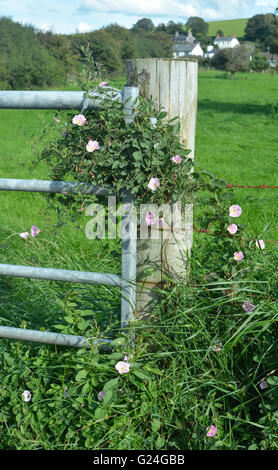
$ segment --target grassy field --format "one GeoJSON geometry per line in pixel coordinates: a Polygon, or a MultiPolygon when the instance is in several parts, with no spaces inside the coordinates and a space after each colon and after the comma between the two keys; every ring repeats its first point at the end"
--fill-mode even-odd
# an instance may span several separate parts
{"type": "MultiPolygon", "coordinates": [[[[219,177],[225,178],[229,184],[254,186],[261,185],[277,186],[276,162],[278,155],[277,137],[278,105],[276,94],[278,83],[278,74],[237,74],[234,80],[222,78],[221,72],[200,72],[199,77],[199,92],[196,143],[196,163],[212,171],[219,177]]],[[[254,189],[234,189],[238,201],[244,204],[244,221],[247,225],[251,237],[261,234],[266,224],[270,221],[270,227],[264,235],[266,240],[278,240],[278,226],[276,216],[276,208],[278,191],[269,189],[264,190],[254,189]]]]}
{"type": "MultiPolygon", "coordinates": [[[[176,283],[162,293],[161,305],[156,308],[150,323],[138,325],[138,339],[133,354],[131,372],[119,378],[115,370],[115,363],[131,352],[129,344],[122,339],[113,354],[99,354],[96,349],[75,351],[4,340],[0,342],[1,367],[0,378],[0,449],[64,450],[73,449],[168,449],[172,450],[237,449],[277,449],[277,314],[277,244],[267,244],[264,254],[250,250],[247,266],[234,273],[231,281],[217,278],[211,284],[208,274],[218,270],[217,257],[226,246],[202,234],[195,234],[193,252],[193,268],[198,282],[190,285],[176,283]],[[250,299],[256,308],[247,314],[241,307],[246,299],[250,299]],[[216,438],[207,437],[205,429],[213,424],[218,428],[216,438]],[[32,400],[27,403],[22,401],[23,390],[31,390],[32,400]],[[99,402],[98,393],[105,388],[107,394],[104,402],[99,402]],[[264,378],[268,383],[266,392],[260,386],[264,378]]],[[[278,185],[277,168],[278,74],[236,74],[233,81],[219,72],[200,72],[195,157],[197,165],[211,171],[231,184],[248,185],[278,185]]],[[[87,240],[84,231],[86,216],[74,221],[58,217],[41,194],[1,192],[1,234],[0,247],[1,263],[120,273],[120,247],[117,241],[87,240]],[[42,230],[37,237],[23,241],[18,234],[29,230],[34,223],[42,230]]],[[[118,335],[120,292],[116,289],[2,277],[0,281],[0,325],[55,331],[92,337],[118,335]]],[[[54,111],[1,110],[0,178],[50,178],[45,164],[35,165],[36,155],[48,140],[56,138],[64,130],[53,119],[54,111]]],[[[268,241],[278,241],[278,226],[276,213],[278,190],[234,189],[234,202],[242,207],[241,223],[245,224],[248,237],[258,237],[268,241]]],[[[125,80],[119,79],[114,84],[121,88],[125,80]]],[[[195,212],[195,223],[198,227],[198,208],[195,212]]]]}
{"type": "Polygon", "coordinates": [[[244,36],[244,30],[246,26],[248,19],[249,18],[241,18],[243,19],[226,20],[218,21],[214,21],[208,22],[209,27],[208,30],[208,36],[216,36],[216,34],[218,30],[222,30],[225,36],[231,36],[235,33],[238,38],[243,38],[244,36]]]}

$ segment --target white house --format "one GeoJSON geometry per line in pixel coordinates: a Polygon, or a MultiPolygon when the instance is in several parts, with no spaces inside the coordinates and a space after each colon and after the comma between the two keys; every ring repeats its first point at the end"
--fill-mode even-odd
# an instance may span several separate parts
{"type": "Polygon", "coordinates": [[[195,38],[192,35],[192,34],[190,30],[187,36],[176,33],[173,39],[174,44],[173,49],[173,58],[178,58],[188,56],[190,55],[195,56],[199,56],[203,57],[204,53],[202,48],[201,48],[200,44],[195,42],[195,38]]]}
{"type": "Polygon", "coordinates": [[[207,51],[204,52],[204,58],[211,58],[215,55],[216,51],[217,50],[215,50],[213,45],[208,45],[207,47],[207,51]]]}
{"type": "Polygon", "coordinates": [[[239,46],[240,44],[234,33],[233,37],[229,36],[225,37],[220,37],[218,33],[214,41],[214,44],[216,47],[217,45],[219,49],[232,48],[239,46]]]}

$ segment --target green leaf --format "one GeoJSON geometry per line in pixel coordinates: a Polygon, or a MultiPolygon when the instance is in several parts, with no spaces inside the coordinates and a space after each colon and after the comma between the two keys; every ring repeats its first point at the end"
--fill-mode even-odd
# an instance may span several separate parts
{"type": "Polygon", "coordinates": [[[271,376],[273,377],[268,377],[267,379],[267,383],[270,385],[278,385],[278,376],[271,376]]]}
{"type": "Polygon", "coordinates": [[[142,159],[142,155],[141,151],[135,151],[134,153],[133,151],[133,156],[135,160],[140,160],[142,159]]]}
{"type": "Polygon", "coordinates": [[[131,369],[133,374],[137,377],[143,380],[151,381],[152,379],[149,374],[145,373],[143,370],[139,370],[137,369],[133,370],[131,369]]]}
{"type": "Polygon", "coordinates": [[[87,321],[82,318],[78,321],[77,325],[80,331],[84,331],[89,325],[90,324],[89,321],[87,321]]]}
{"type": "Polygon", "coordinates": [[[143,368],[149,372],[155,374],[162,376],[163,375],[163,371],[159,370],[158,368],[152,367],[146,364],[143,368]]]}
{"type": "Polygon", "coordinates": [[[161,426],[161,421],[159,419],[155,418],[151,421],[151,426],[153,431],[156,432],[158,431],[161,426]]]}
{"type": "Polygon", "coordinates": [[[159,449],[163,447],[165,443],[165,438],[162,436],[158,436],[156,443],[156,447],[159,449]]]}
{"type": "Polygon", "coordinates": [[[104,396],[103,399],[103,404],[104,406],[108,406],[113,401],[113,397],[114,395],[112,390],[107,390],[109,391],[106,391],[104,396]]]}
{"type": "Polygon", "coordinates": [[[177,122],[173,127],[173,133],[174,135],[178,135],[180,131],[180,122],[177,122]]]}
{"type": "Polygon", "coordinates": [[[162,111],[162,113],[161,111],[157,117],[158,120],[160,120],[164,119],[167,115],[168,113],[166,111],[162,111]]]}
{"type": "Polygon", "coordinates": [[[102,419],[106,417],[107,411],[103,407],[100,407],[96,408],[94,415],[96,420],[102,419]]]}
{"type": "Polygon", "coordinates": [[[88,382],[86,382],[82,388],[82,394],[86,394],[90,391],[91,387],[91,384],[88,382]]]}
{"type": "Polygon", "coordinates": [[[84,378],[86,377],[88,372],[84,369],[82,369],[76,374],[75,379],[76,381],[80,381],[84,378]]]}
{"type": "Polygon", "coordinates": [[[118,346],[123,345],[126,341],[126,339],[122,337],[120,337],[115,339],[111,342],[112,347],[113,346],[118,346]]]}
{"type": "Polygon", "coordinates": [[[113,389],[117,387],[119,380],[119,378],[115,378],[117,379],[112,379],[107,382],[106,383],[103,388],[103,392],[104,390],[105,392],[111,389],[113,389]]]}
{"type": "Polygon", "coordinates": [[[123,358],[123,354],[119,352],[113,352],[115,353],[111,353],[109,356],[109,360],[114,361],[122,360],[123,358]]]}

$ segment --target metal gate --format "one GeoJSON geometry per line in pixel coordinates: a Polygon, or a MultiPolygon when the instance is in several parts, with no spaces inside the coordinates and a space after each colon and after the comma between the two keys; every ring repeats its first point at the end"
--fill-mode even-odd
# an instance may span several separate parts
{"type": "MultiPolygon", "coordinates": [[[[121,328],[125,329],[133,319],[136,301],[136,240],[125,233],[122,237],[122,252],[121,257],[122,269],[121,276],[109,273],[75,271],[63,269],[52,269],[40,267],[0,264],[0,275],[67,282],[93,284],[102,284],[121,288],[121,328]]],[[[37,91],[0,91],[0,109],[53,109],[57,110],[76,109],[83,112],[87,109],[96,109],[101,108],[101,96],[97,93],[91,93],[87,99],[84,92],[37,91]]],[[[113,194],[109,188],[98,187],[91,184],[57,181],[14,179],[1,178],[0,183],[0,190],[16,191],[61,193],[65,192],[73,194],[77,192],[107,196],[113,194]]],[[[0,326],[0,338],[5,338],[29,341],[80,348],[89,346],[88,339],[82,336],[69,335],[60,333],[0,326]]],[[[134,110],[134,101],[139,93],[138,87],[125,86],[123,92],[113,89],[111,91],[111,99],[121,101],[123,105],[123,111],[126,123],[132,123],[134,110]]],[[[122,197],[122,204],[133,204],[132,196],[123,190],[122,197]]],[[[95,342],[101,347],[112,341],[104,338],[95,342]]],[[[123,230],[130,226],[122,223],[123,230]]]]}

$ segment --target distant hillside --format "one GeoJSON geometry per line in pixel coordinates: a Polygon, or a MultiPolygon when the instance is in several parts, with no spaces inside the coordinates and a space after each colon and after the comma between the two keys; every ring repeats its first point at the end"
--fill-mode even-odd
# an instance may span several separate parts
{"type": "Polygon", "coordinates": [[[244,36],[244,30],[248,20],[248,18],[242,18],[244,19],[225,20],[208,22],[209,27],[208,32],[208,36],[215,36],[217,31],[218,30],[222,30],[225,36],[231,36],[235,33],[238,38],[243,38],[244,36]]]}

